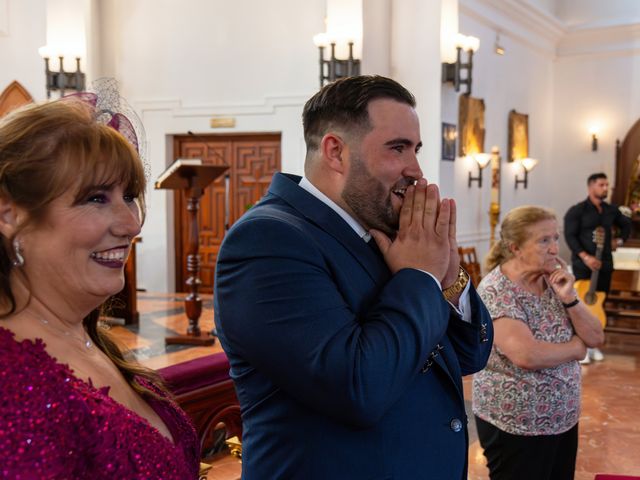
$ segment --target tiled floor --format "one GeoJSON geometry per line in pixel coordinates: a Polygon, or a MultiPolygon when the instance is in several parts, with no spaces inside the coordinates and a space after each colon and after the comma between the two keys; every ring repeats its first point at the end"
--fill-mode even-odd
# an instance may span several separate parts
{"type": "MultiPolygon", "coordinates": [[[[602,350],[605,355],[604,361],[592,363],[581,367],[583,375],[582,410],[579,429],[579,445],[575,480],[593,480],[596,473],[614,473],[640,476],[640,335],[622,334],[607,334],[607,342],[602,350]]],[[[477,440],[471,444],[469,453],[470,463],[469,480],[483,480],[489,478],[481,448],[477,440]]],[[[465,397],[470,399],[470,379],[465,379],[465,397]]]]}
{"type": "MultiPolygon", "coordinates": [[[[604,348],[605,360],[582,367],[583,377],[583,399],[578,456],[575,480],[593,480],[596,473],[614,473],[640,476],[640,335],[608,333],[604,348]]],[[[140,293],[138,300],[141,319],[139,328],[112,327],[112,331],[122,344],[131,349],[142,363],[152,368],[159,368],[220,351],[219,343],[209,347],[193,347],[178,345],[164,346],[164,337],[185,332],[187,324],[181,295],[168,295],[140,293]]],[[[483,480],[488,479],[484,458],[476,437],[474,422],[469,421],[471,442],[469,455],[470,465],[469,480],[483,480]]],[[[216,460],[208,475],[209,480],[236,480],[240,478],[241,464],[231,456],[222,456],[216,460]]],[[[213,326],[212,302],[210,296],[203,295],[203,313],[200,324],[203,331],[209,331],[213,326]]],[[[465,397],[470,400],[470,378],[465,378],[465,397]]]]}

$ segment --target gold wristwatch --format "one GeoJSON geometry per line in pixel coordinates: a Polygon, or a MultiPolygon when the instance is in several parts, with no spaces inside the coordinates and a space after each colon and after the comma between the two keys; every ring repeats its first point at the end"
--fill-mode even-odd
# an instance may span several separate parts
{"type": "Polygon", "coordinates": [[[458,275],[454,283],[450,286],[442,290],[445,298],[449,301],[455,297],[463,291],[467,285],[469,281],[469,275],[460,265],[458,275]]]}

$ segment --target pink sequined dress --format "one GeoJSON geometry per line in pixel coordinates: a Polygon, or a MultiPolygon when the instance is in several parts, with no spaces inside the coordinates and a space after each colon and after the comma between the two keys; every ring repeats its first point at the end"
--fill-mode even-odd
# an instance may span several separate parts
{"type": "Polygon", "coordinates": [[[173,402],[149,401],[150,405],[165,423],[172,434],[173,442],[167,438],[140,416],[108,396],[108,387],[97,389],[88,383],[75,377],[69,367],[58,363],[46,352],[42,340],[17,342],[12,332],[0,326],[0,479],[197,479],[199,461],[199,446],[196,434],[186,415],[173,402]]]}

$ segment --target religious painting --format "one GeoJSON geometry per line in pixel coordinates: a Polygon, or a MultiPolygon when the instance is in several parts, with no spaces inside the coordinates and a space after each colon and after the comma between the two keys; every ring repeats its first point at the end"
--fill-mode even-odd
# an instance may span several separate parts
{"type": "Polygon", "coordinates": [[[457,134],[456,125],[447,123],[442,123],[442,160],[450,161],[454,161],[456,152],[455,151],[457,134]]]}
{"type": "Polygon", "coordinates": [[[483,100],[471,97],[470,95],[460,95],[459,100],[459,123],[460,129],[458,147],[459,156],[465,156],[484,152],[485,127],[484,120],[485,105],[483,100]]]}
{"type": "Polygon", "coordinates": [[[528,115],[516,112],[515,110],[511,110],[509,114],[508,127],[508,162],[512,162],[529,157],[528,132],[528,115]]]}
{"type": "Polygon", "coordinates": [[[640,154],[635,160],[632,170],[632,174],[628,182],[624,205],[629,206],[633,214],[640,211],[640,154]]]}

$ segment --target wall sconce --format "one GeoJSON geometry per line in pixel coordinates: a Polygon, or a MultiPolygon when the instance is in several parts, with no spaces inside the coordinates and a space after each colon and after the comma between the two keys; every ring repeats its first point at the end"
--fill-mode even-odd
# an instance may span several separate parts
{"type": "Polygon", "coordinates": [[[326,82],[332,82],[338,79],[343,78],[360,75],[360,60],[354,58],[353,53],[354,41],[348,41],[348,49],[349,51],[347,59],[337,59],[335,55],[336,44],[335,40],[330,40],[326,33],[320,33],[314,36],[314,44],[319,48],[320,86],[322,88],[326,82]],[[329,59],[325,59],[324,49],[330,45],[330,55],[329,59]]]}
{"type": "Polygon", "coordinates": [[[458,34],[456,38],[456,61],[452,63],[443,62],[442,67],[442,82],[445,83],[449,82],[453,83],[456,92],[460,91],[460,85],[464,83],[467,87],[465,94],[470,94],[472,86],[472,61],[474,52],[479,49],[479,39],[475,37],[458,34]],[[463,50],[467,52],[468,56],[468,63],[462,63],[461,56],[463,50]],[[467,74],[465,79],[461,78],[461,71],[466,70],[467,74]]]}
{"type": "Polygon", "coordinates": [[[519,184],[523,184],[523,188],[526,189],[528,186],[528,173],[536,167],[538,160],[531,158],[523,158],[518,160],[523,168],[524,172],[524,178],[518,178],[518,175],[516,173],[515,180],[515,187],[517,190],[519,184]]]}
{"type": "Polygon", "coordinates": [[[594,126],[590,127],[589,132],[591,135],[591,150],[595,152],[596,151],[598,150],[598,137],[599,129],[597,126],[594,126]]]}
{"type": "Polygon", "coordinates": [[[496,32],[496,39],[494,45],[494,51],[497,55],[501,55],[501,56],[505,54],[505,50],[504,46],[500,43],[500,34],[496,32]]]}
{"type": "Polygon", "coordinates": [[[491,159],[491,154],[485,153],[479,153],[469,156],[477,163],[478,169],[478,175],[475,177],[473,177],[471,171],[468,172],[468,187],[471,188],[472,182],[477,181],[479,186],[477,187],[482,188],[482,170],[487,166],[491,159]]]}
{"type": "Polygon", "coordinates": [[[40,55],[45,59],[46,90],[48,100],[52,91],[60,90],[60,97],[65,95],[65,90],[73,90],[79,92],[85,90],[85,74],[81,71],[80,66],[81,56],[75,56],[76,64],[76,72],[64,71],[63,63],[64,59],[64,55],[58,55],[59,63],[59,71],[54,71],[50,69],[50,49],[47,47],[41,47],[39,50],[40,55]]]}

